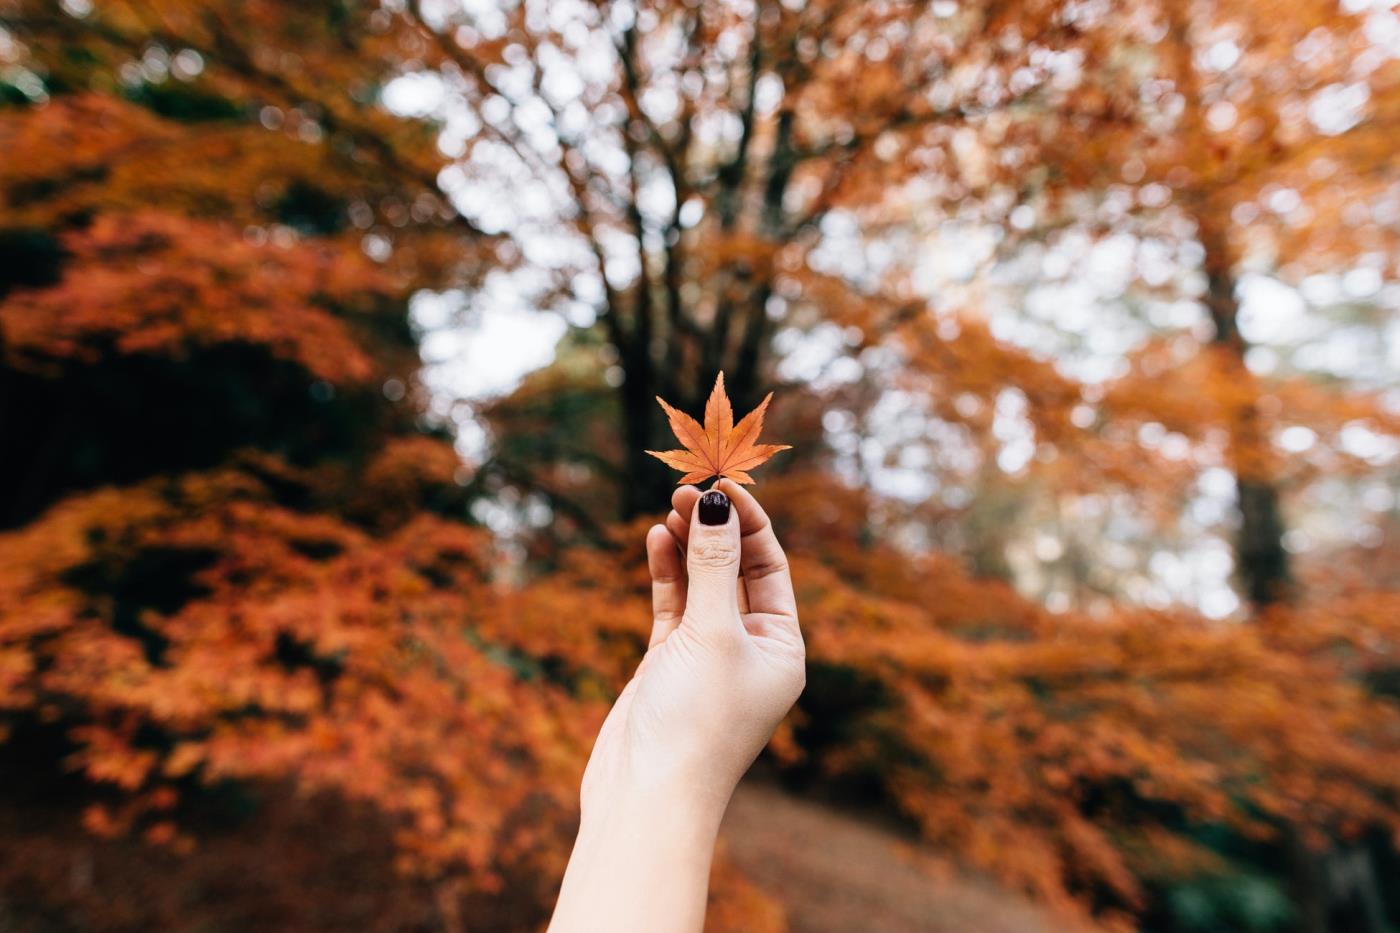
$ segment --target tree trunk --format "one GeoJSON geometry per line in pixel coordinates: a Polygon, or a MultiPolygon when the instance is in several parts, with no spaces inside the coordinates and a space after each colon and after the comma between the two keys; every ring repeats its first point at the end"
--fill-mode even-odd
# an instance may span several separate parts
{"type": "MultiPolygon", "coordinates": [[[[1226,386],[1247,387],[1244,403],[1227,404],[1231,468],[1235,472],[1240,523],[1235,544],[1237,567],[1245,594],[1255,611],[1293,599],[1294,591],[1287,552],[1282,543],[1284,525],[1266,436],[1259,410],[1255,380],[1245,364],[1246,343],[1238,327],[1238,305],[1232,255],[1222,227],[1200,223],[1208,282],[1207,303],[1215,330],[1212,341],[1226,386]]],[[[1386,928],[1373,862],[1365,848],[1334,842],[1324,852],[1309,849],[1291,831],[1288,838],[1294,899],[1299,911],[1297,926],[1302,933],[1379,933],[1386,928]]]]}
{"type": "Polygon", "coordinates": [[[668,449],[676,445],[666,442],[663,419],[655,396],[665,394],[644,347],[623,355],[624,380],[618,389],[620,401],[625,449],[623,478],[620,497],[622,518],[626,520],[642,515],[664,512],[669,508],[671,490],[674,486],[674,474],[660,462],[646,453],[646,449],[668,449]]]}
{"type": "Polygon", "coordinates": [[[1230,466],[1237,482],[1237,505],[1240,523],[1234,540],[1238,576],[1250,605],[1256,610],[1290,599],[1292,588],[1288,555],[1281,542],[1284,530],[1278,490],[1273,478],[1269,444],[1258,408],[1258,390],[1244,360],[1247,346],[1238,326],[1238,304],[1233,259],[1225,230],[1209,220],[1198,220],[1208,282],[1206,302],[1215,330],[1210,344],[1218,362],[1223,385],[1247,388],[1244,403],[1226,403],[1230,466]]]}
{"type": "MultiPolygon", "coordinates": [[[[726,372],[726,389],[737,414],[742,415],[757,405],[772,334],[767,308],[772,292],[771,278],[735,263],[718,285],[718,306],[713,319],[702,324],[694,322],[684,335],[671,324],[659,328],[667,347],[661,355],[667,361],[658,369],[652,345],[654,307],[645,280],[640,286],[631,327],[616,326],[612,335],[626,378],[619,388],[626,449],[621,501],[624,519],[665,510],[676,476],[643,451],[673,446],[654,398],[659,394],[682,409],[695,415],[703,405],[718,370],[726,372]],[[679,362],[692,359],[694,365],[677,372],[679,362]],[[687,348],[677,348],[675,341],[689,341],[687,348]]],[[[788,109],[778,116],[774,150],[762,166],[750,165],[746,135],[736,159],[724,170],[725,197],[720,199],[721,222],[726,230],[742,225],[742,189],[749,171],[762,173],[763,193],[754,224],[762,235],[777,243],[786,232],[783,202],[796,162],[793,146],[795,115],[788,109]]],[[[666,265],[659,277],[672,300],[678,300],[680,249],[674,250],[661,259],[666,265]]]]}

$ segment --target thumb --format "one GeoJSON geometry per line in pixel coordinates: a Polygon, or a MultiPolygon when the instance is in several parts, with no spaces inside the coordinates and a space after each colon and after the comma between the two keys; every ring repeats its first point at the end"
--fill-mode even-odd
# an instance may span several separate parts
{"type": "Polygon", "coordinates": [[[738,516],[726,494],[716,489],[704,493],[696,502],[690,523],[687,553],[688,589],[684,619],[698,629],[723,630],[742,630],[739,614],[737,590],[741,548],[738,516]]]}

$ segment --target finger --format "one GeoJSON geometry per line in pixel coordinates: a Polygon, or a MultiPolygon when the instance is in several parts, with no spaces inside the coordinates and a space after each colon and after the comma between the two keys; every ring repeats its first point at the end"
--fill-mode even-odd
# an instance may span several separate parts
{"type": "Polygon", "coordinates": [[[684,616],[686,625],[693,625],[698,632],[708,631],[712,634],[742,631],[738,607],[737,589],[741,547],[738,514],[723,491],[710,490],[697,499],[690,523],[686,563],[688,584],[684,616]]]}
{"type": "MultiPolygon", "coordinates": [[[[667,529],[678,546],[683,558],[686,550],[685,544],[689,533],[689,521],[673,510],[667,517],[665,521],[667,529]]],[[[740,578],[738,585],[738,603],[741,614],[751,612],[741,564],[740,578]]]]}
{"type": "Polygon", "coordinates": [[[750,492],[732,480],[724,479],[717,486],[730,497],[738,517],[742,543],[741,566],[751,612],[771,614],[796,619],[797,612],[789,564],[766,513],[750,492]]]}
{"type": "Polygon", "coordinates": [[[691,484],[676,488],[672,496],[672,511],[665,522],[676,538],[683,552],[686,548],[689,535],[689,521],[696,502],[701,494],[701,490],[691,484]]]}
{"type": "Polygon", "coordinates": [[[702,495],[702,490],[693,485],[684,485],[676,488],[673,492],[671,499],[673,508],[688,519],[691,514],[695,501],[702,495]]]}
{"type": "Polygon", "coordinates": [[[688,542],[689,530],[689,521],[673,510],[665,519],[665,524],[675,543],[684,555],[688,542]]]}
{"type": "Polygon", "coordinates": [[[654,525],[649,529],[646,539],[647,560],[652,582],[653,625],[648,647],[658,645],[679,625],[685,606],[685,571],[679,550],[667,529],[661,525],[654,525]]]}

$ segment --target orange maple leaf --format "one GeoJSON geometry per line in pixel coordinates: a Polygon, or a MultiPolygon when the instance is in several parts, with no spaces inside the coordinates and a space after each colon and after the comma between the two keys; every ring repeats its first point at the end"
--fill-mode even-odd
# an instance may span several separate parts
{"type": "Polygon", "coordinates": [[[658,396],[657,400],[668,416],[671,428],[685,449],[659,452],[649,450],[645,452],[685,474],[677,484],[696,483],[713,476],[730,478],[741,484],[755,483],[747,471],[762,464],[779,451],[790,449],[790,445],[755,444],[763,426],[766,409],[772,397],[771,391],[756,408],[735,425],[732,407],[725,390],[721,371],[707,402],[703,426],[688,415],[674,408],[658,396]]]}

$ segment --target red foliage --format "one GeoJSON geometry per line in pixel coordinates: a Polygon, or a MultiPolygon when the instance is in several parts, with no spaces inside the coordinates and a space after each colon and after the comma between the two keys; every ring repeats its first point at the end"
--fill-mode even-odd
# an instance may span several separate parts
{"type": "Polygon", "coordinates": [[[558,859],[558,830],[573,812],[576,780],[598,716],[554,687],[526,681],[474,634],[476,619],[497,612],[485,575],[490,546],[479,532],[422,515],[380,540],[328,515],[298,513],[271,503],[264,485],[244,472],[225,470],[71,498],[0,544],[7,558],[0,586],[0,631],[5,632],[3,706],[45,719],[62,716],[74,745],[67,762],[92,782],[124,792],[117,806],[93,805],[84,821],[101,834],[141,827],[152,841],[178,842],[166,816],[192,777],[205,784],[228,780],[291,781],[302,792],[328,791],[373,805],[396,821],[400,865],[471,887],[491,887],[504,868],[541,854],[558,859]],[[155,574],[165,595],[183,589],[184,600],[158,608],[141,604],[135,592],[155,574]]]}
{"type": "Polygon", "coordinates": [[[102,215],[88,228],[65,235],[61,244],[71,257],[63,281],[55,287],[17,294],[0,309],[7,348],[21,367],[59,358],[90,362],[107,355],[158,355],[182,359],[219,344],[258,345],[275,357],[297,363],[313,375],[334,383],[365,382],[375,374],[375,365],[332,311],[368,313],[396,293],[395,283],[356,249],[344,244],[296,243],[252,243],[229,226],[146,212],[127,216],[102,215]]]}

